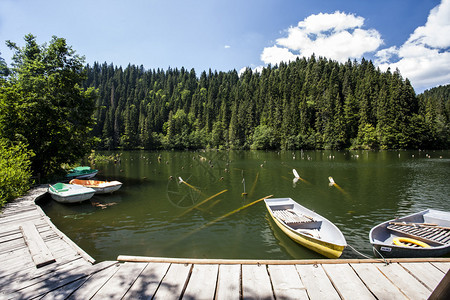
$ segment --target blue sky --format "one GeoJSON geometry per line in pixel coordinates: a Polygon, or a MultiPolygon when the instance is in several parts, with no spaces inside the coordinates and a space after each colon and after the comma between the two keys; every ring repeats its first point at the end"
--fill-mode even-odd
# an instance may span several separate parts
{"type": "Polygon", "coordinates": [[[65,38],[77,53],[86,56],[86,63],[105,62],[126,67],[129,63],[143,66],[147,69],[184,67],[188,69],[194,68],[198,75],[204,70],[228,71],[235,69],[239,71],[246,67],[254,69],[303,56],[309,57],[311,53],[340,61],[365,58],[371,60],[383,70],[399,68],[403,76],[409,78],[417,92],[436,86],[450,83],[450,0],[316,0],[146,0],[75,0],[0,0],[0,54],[9,63],[12,54],[3,43],[8,39],[23,46],[23,37],[29,33],[35,35],[40,44],[50,41],[53,35],[65,38]]]}

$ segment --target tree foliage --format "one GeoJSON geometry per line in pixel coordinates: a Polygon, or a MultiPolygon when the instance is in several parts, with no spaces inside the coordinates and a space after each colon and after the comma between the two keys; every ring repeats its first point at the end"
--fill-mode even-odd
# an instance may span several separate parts
{"type": "Polygon", "coordinates": [[[450,145],[450,85],[441,86],[425,91],[423,94],[419,95],[419,109],[421,118],[418,123],[421,127],[422,131],[420,132],[423,137],[427,146],[430,147],[430,146],[449,149],[450,145]]]}
{"type": "Polygon", "coordinates": [[[432,100],[421,96],[417,97],[409,81],[402,78],[399,70],[382,72],[369,61],[349,61],[344,64],[324,58],[312,56],[276,66],[269,66],[258,72],[248,69],[239,75],[235,70],[227,72],[202,72],[198,78],[193,69],[146,70],[141,66],[129,65],[124,69],[113,65],[95,63],[87,68],[88,77],[83,86],[98,88],[100,96],[96,105],[103,108],[96,112],[97,123],[92,133],[101,139],[101,147],[107,149],[121,148],[128,149],[144,148],[191,149],[210,147],[240,149],[329,149],[360,148],[364,149],[425,148],[448,147],[448,94],[440,100],[432,100]]]}
{"type": "Polygon", "coordinates": [[[49,44],[38,45],[34,36],[30,34],[25,36],[25,47],[20,47],[13,42],[7,41],[8,47],[14,51],[13,61],[10,76],[3,80],[0,89],[0,136],[11,141],[20,141],[28,145],[28,149],[35,154],[31,159],[33,172],[47,174],[59,168],[62,163],[73,163],[90,151],[92,147],[93,138],[89,133],[94,124],[93,113],[95,106],[96,93],[93,88],[83,89],[82,84],[86,77],[84,67],[84,59],[76,54],[63,38],[53,37],[49,44]]]}
{"type": "Polygon", "coordinates": [[[30,164],[30,158],[32,155],[21,142],[14,144],[4,139],[0,138],[0,208],[8,201],[20,196],[28,190],[30,186],[30,179],[31,175],[30,164]]]}

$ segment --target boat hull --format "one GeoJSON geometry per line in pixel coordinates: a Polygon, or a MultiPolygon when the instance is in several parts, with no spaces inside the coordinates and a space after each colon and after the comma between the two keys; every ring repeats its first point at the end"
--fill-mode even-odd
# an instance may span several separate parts
{"type": "Polygon", "coordinates": [[[342,254],[342,253],[346,246],[340,246],[318,240],[308,236],[297,233],[288,228],[283,224],[277,220],[269,210],[272,218],[278,227],[288,236],[294,241],[299,244],[305,247],[326,257],[334,259],[339,258],[342,254]]]}
{"type": "MultiPolygon", "coordinates": [[[[421,224],[432,223],[442,227],[450,227],[450,213],[430,209],[400,218],[390,220],[382,223],[372,228],[369,234],[369,240],[373,247],[374,255],[379,257],[394,258],[439,257],[450,253],[450,241],[445,241],[445,243],[436,243],[429,239],[419,235],[417,236],[418,229],[415,229],[414,233],[408,234],[408,232],[398,232],[387,228],[394,223],[412,223],[421,224]],[[393,244],[393,239],[398,238],[399,237],[404,237],[416,239],[427,243],[430,247],[424,248],[420,247],[402,246],[393,244]]],[[[441,236],[450,236],[450,232],[446,233],[442,233],[441,236]]],[[[429,237],[431,234],[427,234],[429,237]]]]}
{"type": "Polygon", "coordinates": [[[72,179],[90,179],[96,176],[98,172],[97,170],[94,171],[89,173],[83,174],[70,174],[66,175],[67,178],[72,179]]]}
{"type": "MultiPolygon", "coordinates": [[[[339,229],[326,219],[315,213],[303,207],[302,206],[303,211],[316,218],[321,220],[325,226],[332,230],[335,230],[339,240],[338,243],[329,241],[304,234],[295,230],[277,218],[274,214],[272,208],[273,208],[272,204],[278,200],[286,202],[287,198],[282,198],[278,199],[267,199],[271,201],[266,201],[266,206],[268,211],[276,225],[289,237],[294,241],[299,244],[328,258],[332,258],[335,259],[340,257],[346,246],[346,241],[339,229]]],[[[291,199],[292,202],[295,202],[291,199]]]]}
{"type": "Polygon", "coordinates": [[[87,188],[80,186],[65,184],[63,189],[56,189],[51,186],[49,187],[48,191],[54,200],[60,203],[77,203],[85,201],[91,199],[95,193],[95,190],[91,189],[92,188],[87,188]]]}
{"type": "Polygon", "coordinates": [[[422,248],[402,247],[389,244],[377,243],[372,244],[374,249],[373,251],[374,255],[378,257],[391,258],[417,258],[436,257],[440,257],[445,255],[450,252],[450,247],[439,247],[438,249],[434,248],[422,248]]]}
{"type": "Polygon", "coordinates": [[[70,184],[73,184],[82,186],[94,189],[96,194],[101,194],[112,193],[116,191],[121,188],[122,184],[121,182],[117,181],[106,181],[86,180],[74,179],[70,181],[70,184]]]}
{"type": "Polygon", "coordinates": [[[105,194],[112,193],[120,189],[122,184],[118,185],[115,185],[103,187],[92,187],[95,191],[96,194],[105,194]]]}
{"type": "Polygon", "coordinates": [[[69,174],[66,175],[66,178],[71,179],[89,179],[95,177],[98,172],[98,170],[94,169],[92,169],[88,166],[81,166],[83,167],[78,167],[71,169],[69,174]]]}

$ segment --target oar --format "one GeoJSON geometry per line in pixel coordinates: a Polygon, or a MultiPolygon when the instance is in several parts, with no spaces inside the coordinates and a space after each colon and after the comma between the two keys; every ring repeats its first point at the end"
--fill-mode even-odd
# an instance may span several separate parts
{"type": "Polygon", "coordinates": [[[184,236],[179,240],[176,242],[178,242],[188,237],[205,228],[224,219],[225,218],[230,216],[240,211],[253,205],[257,203],[273,196],[274,195],[270,195],[265,197],[264,197],[248,204],[241,207],[222,216],[198,228],[192,231],[184,236]]]}
{"type": "Polygon", "coordinates": [[[334,180],[331,176],[328,177],[329,181],[329,185],[330,187],[334,186],[336,188],[343,194],[348,197],[349,197],[349,196],[346,191],[343,190],[334,180]]]}
{"type": "Polygon", "coordinates": [[[185,181],[180,177],[178,177],[179,179],[179,183],[182,183],[186,185],[194,190],[204,196],[206,196],[205,194],[200,191],[200,190],[191,185],[185,181]]]}
{"type": "Polygon", "coordinates": [[[328,177],[329,181],[329,186],[333,186],[337,184],[335,183],[334,179],[330,176],[328,177]]]}
{"type": "Polygon", "coordinates": [[[306,183],[311,184],[305,180],[306,179],[301,178],[295,168],[294,170],[293,168],[292,173],[293,171],[294,178],[293,180],[294,184],[299,180],[300,180],[306,183]]]}
{"type": "Polygon", "coordinates": [[[227,189],[224,190],[220,192],[215,194],[216,195],[211,196],[200,202],[192,207],[188,209],[178,216],[175,219],[179,218],[193,210],[197,208],[201,205],[218,196],[223,193],[227,191],[227,189]]]}

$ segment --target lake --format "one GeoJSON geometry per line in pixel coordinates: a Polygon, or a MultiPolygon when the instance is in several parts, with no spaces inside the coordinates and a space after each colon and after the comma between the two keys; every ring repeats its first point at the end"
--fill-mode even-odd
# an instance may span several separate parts
{"type": "MultiPolygon", "coordinates": [[[[265,196],[282,197],[291,197],[299,203],[332,221],[344,234],[349,245],[368,256],[373,257],[372,248],[368,239],[369,229],[385,220],[430,208],[450,211],[449,189],[450,151],[201,151],[172,152],[125,151],[120,152],[99,152],[104,155],[122,153],[120,162],[97,163],[94,167],[99,170],[98,179],[118,180],[123,182],[123,188],[111,195],[96,195],[89,201],[73,205],[60,204],[49,199],[41,204],[43,209],[57,227],[98,261],[115,260],[118,255],[189,258],[256,259],[310,259],[323,257],[289,240],[271,219],[262,201],[223,218],[219,218],[265,196]],[[301,180],[294,182],[293,168],[299,173],[301,180]],[[338,186],[329,186],[328,176],[332,176],[338,186]]],[[[343,254],[342,258],[362,258],[348,246],[343,254]]]]}

